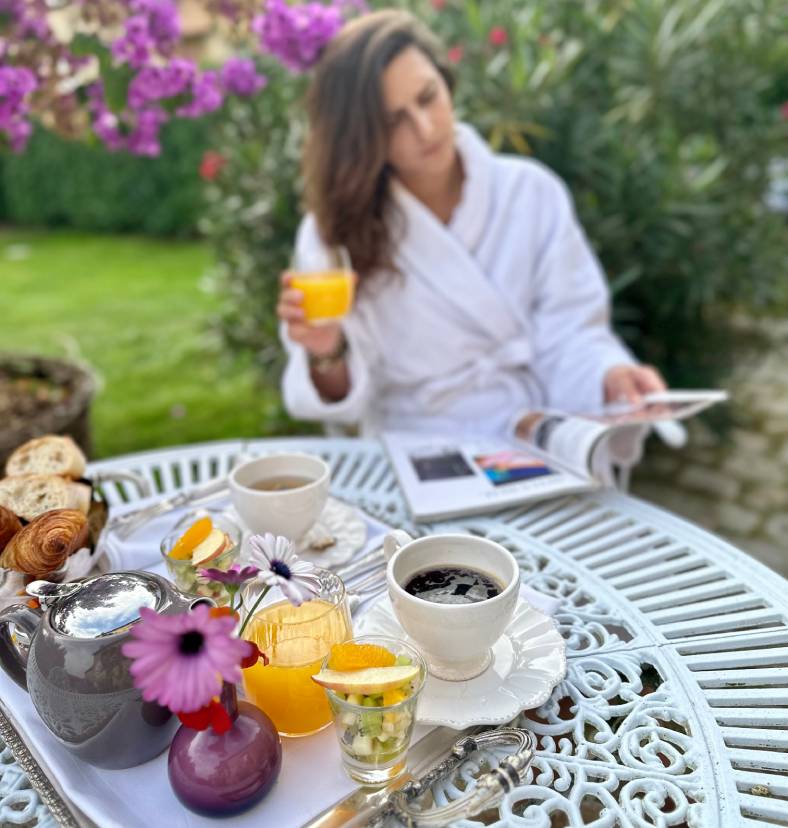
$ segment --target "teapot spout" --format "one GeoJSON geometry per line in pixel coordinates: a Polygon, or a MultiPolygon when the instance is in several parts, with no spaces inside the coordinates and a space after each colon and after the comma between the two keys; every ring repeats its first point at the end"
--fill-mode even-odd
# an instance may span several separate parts
{"type": "Polygon", "coordinates": [[[27,690],[26,672],[28,655],[33,635],[37,629],[41,619],[41,612],[24,604],[8,607],[0,613],[0,664],[6,672],[20,687],[27,690]],[[14,628],[14,635],[10,634],[12,624],[14,628]]]}

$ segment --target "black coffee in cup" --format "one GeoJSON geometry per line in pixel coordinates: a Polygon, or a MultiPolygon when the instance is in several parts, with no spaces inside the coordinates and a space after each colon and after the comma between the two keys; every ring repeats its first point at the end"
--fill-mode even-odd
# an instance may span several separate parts
{"type": "Polygon", "coordinates": [[[504,587],[488,574],[472,568],[448,565],[440,567],[425,569],[412,575],[403,586],[406,592],[423,600],[440,604],[466,604],[475,603],[495,597],[503,591],[504,587]]]}

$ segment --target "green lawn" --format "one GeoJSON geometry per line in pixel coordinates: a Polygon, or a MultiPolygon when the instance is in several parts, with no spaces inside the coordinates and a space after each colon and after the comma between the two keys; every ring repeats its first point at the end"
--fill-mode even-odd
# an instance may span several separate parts
{"type": "Polygon", "coordinates": [[[251,361],[229,357],[209,327],[215,300],[200,287],[210,263],[209,251],[202,243],[85,234],[69,231],[34,231],[0,228],[0,293],[3,311],[0,329],[0,350],[79,356],[93,366],[101,385],[93,406],[94,454],[99,457],[148,448],[228,437],[257,436],[270,432],[277,408],[276,392],[258,387],[251,361]]]}

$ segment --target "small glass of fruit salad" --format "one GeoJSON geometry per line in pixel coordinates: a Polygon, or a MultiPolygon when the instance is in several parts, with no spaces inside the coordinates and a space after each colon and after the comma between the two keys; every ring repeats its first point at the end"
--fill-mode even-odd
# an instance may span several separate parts
{"type": "Polygon", "coordinates": [[[199,577],[198,571],[205,568],[215,568],[225,571],[239,559],[241,545],[241,529],[230,517],[219,511],[201,509],[189,513],[180,519],[161,542],[160,548],[171,578],[182,591],[213,599],[219,607],[229,604],[230,597],[223,585],[216,582],[209,582],[199,577]]]}
{"type": "Polygon", "coordinates": [[[407,753],[415,721],[416,706],[427,675],[425,662],[417,650],[403,641],[394,638],[370,635],[358,637],[333,646],[320,671],[311,678],[324,688],[332,711],[345,770],[351,778],[367,786],[381,786],[398,776],[405,770],[407,753]]]}

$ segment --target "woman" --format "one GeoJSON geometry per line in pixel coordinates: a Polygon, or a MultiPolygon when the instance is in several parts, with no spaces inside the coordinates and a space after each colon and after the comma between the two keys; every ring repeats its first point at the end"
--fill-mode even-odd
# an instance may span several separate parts
{"type": "Polygon", "coordinates": [[[351,313],[339,325],[305,325],[300,293],[289,286],[290,276],[285,273],[277,310],[289,359],[282,383],[285,404],[293,416],[337,423],[359,423],[364,435],[387,429],[428,431],[462,436],[511,434],[526,412],[547,407],[579,412],[599,409],[604,400],[637,399],[643,392],[665,389],[657,371],[637,364],[609,328],[609,298],[604,277],[575,218],[569,193],[560,179],[536,161],[494,154],[470,126],[455,123],[452,105],[452,74],[434,37],[407,12],[389,10],[367,15],[347,24],[321,55],[307,100],[310,129],[304,160],[308,212],[296,239],[295,263],[327,245],[346,245],[359,278],[358,296],[351,313]]]}

